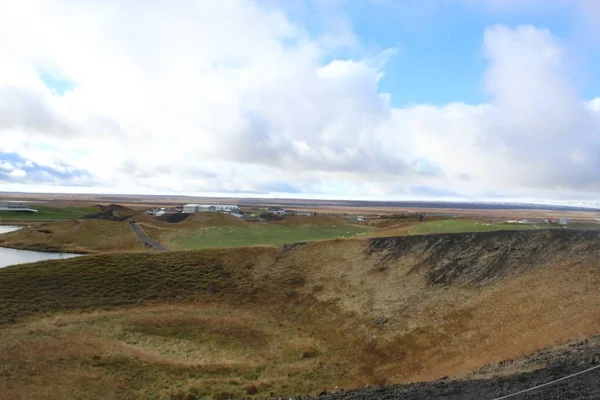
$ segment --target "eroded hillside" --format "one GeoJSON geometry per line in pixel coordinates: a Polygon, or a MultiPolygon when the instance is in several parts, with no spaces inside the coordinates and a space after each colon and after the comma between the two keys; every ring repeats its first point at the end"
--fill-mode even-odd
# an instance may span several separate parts
{"type": "Polygon", "coordinates": [[[558,230],[542,230],[326,241],[282,247],[263,247],[142,254],[109,254],[11,267],[0,270],[0,344],[5,350],[0,355],[0,391],[16,398],[51,395],[55,398],[98,398],[109,395],[115,398],[178,398],[190,393],[215,398],[312,393],[338,385],[347,388],[373,384],[386,384],[435,379],[442,375],[459,376],[484,366],[573,340],[600,333],[600,304],[599,233],[558,230]]]}

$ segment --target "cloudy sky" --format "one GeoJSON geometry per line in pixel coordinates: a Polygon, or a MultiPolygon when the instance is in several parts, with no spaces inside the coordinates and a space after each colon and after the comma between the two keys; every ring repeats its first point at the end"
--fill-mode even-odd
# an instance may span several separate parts
{"type": "Polygon", "coordinates": [[[600,2],[593,0],[21,0],[0,0],[0,191],[139,193],[382,199],[475,199],[557,201],[600,201],[600,2]]]}

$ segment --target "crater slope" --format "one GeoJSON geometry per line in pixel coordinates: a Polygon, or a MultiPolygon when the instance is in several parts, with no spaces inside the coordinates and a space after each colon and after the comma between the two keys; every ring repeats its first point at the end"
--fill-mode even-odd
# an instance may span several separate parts
{"type": "MultiPolygon", "coordinates": [[[[0,391],[8,398],[185,398],[219,398],[286,396],[317,393],[335,387],[354,388],[433,380],[443,376],[460,378],[489,365],[600,334],[600,245],[599,231],[540,230],[536,231],[472,233],[325,241],[281,247],[261,247],[153,253],[95,255],[5,268],[0,271],[0,391]]],[[[546,365],[533,362],[503,373],[535,370],[546,365]]]]}

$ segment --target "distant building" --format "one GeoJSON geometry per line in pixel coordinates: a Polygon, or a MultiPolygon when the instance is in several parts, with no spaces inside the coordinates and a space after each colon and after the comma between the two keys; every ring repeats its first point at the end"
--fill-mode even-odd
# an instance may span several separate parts
{"type": "Polygon", "coordinates": [[[562,225],[567,225],[571,223],[571,220],[568,218],[560,218],[559,220],[559,224],[562,225]]]}
{"type": "Polygon", "coordinates": [[[0,212],[2,211],[23,212],[31,212],[36,213],[39,211],[29,207],[29,205],[21,203],[6,203],[4,204],[0,204],[0,212]]]}
{"type": "Polygon", "coordinates": [[[357,218],[358,222],[362,222],[366,221],[366,217],[362,216],[358,216],[357,218]]]}
{"type": "Polygon", "coordinates": [[[235,213],[240,213],[240,208],[236,205],[215,205],[193,204],[187,204],[183,206],[183,213],[189,213],[210,212],[214,212],[235,213]]]}
{"type": "Polygon", "coordinates": [[[237,205],[215,205],[212,207],[215,207],[218,212],[238,213],[240,210],[239,206],[237,205]]]}
{"type": "Polygon", "coordinates": [[[267,213],[269,214],[276,215],[285,215],[286,213],[286,212],[283,208],[279,207],[270,207],[267,209],[267,213]]]}

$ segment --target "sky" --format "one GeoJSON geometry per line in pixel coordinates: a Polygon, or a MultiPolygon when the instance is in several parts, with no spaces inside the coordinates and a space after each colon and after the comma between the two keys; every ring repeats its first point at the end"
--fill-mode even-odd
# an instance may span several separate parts
{"type": "Polygon", "coordinates": [[[392,200],[454,200],[519,201],[600,204],[600,2],[591,0],[19,0],[0,0],[0,191],[149,194],[392,200]]]}

